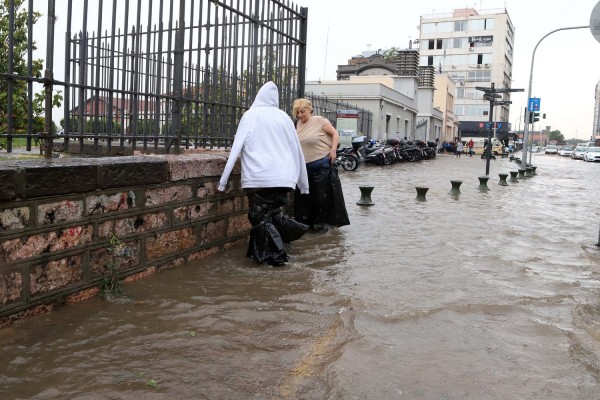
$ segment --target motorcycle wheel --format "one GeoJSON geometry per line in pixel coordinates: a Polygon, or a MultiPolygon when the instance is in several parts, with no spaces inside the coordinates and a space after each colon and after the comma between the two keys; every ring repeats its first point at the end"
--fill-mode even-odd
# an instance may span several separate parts
{"type": "Polygon", "coordinates": [[[355,171],[358,167],[359,160],[353,155],[347,155],[342,163],[342,167],[344,170],[351,171],[355,171]]]}

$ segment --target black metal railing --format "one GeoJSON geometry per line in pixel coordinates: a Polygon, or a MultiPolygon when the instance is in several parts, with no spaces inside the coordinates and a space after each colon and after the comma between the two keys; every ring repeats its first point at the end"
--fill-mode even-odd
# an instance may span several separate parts
{"type": "Polygon", "coordinates": [[[32,0],[9,0],[5,15],[9,28],[2,40],[7,43],[6,60],[0,60],[0,89],[8,97],[0,112],[0,140],[10,153],[16,140],[25,138],[28,151],[36,141],[41,140],[45,155],[51,158],[54,141],[68,147],[76,143],[81,151],[85,145],[103,146],[107,149],[159,150],[178,153],[182,147],[227,147],[232,143],[239,118],[252,102],[261,85],[270,79],[280,88],[280,107],[291,114],[292,99],[304,96],[307,16],[308,10],[288,1],[268,0],[246,0],[242,2],[231,0],[112,0],[69,0],[62,2],[48,0],[44,20],[37,14],[32,0]],[[38,58],[33,32],[38,18],[46,22],[45,59],[38,58]],[[55,32],[64,29],[64,47],[54,45],[55,32]],[[59,127],[53,121],[59,101],[61,111],[59,127]],[[64,50],[64,62],[55,63],[54,57],[59,55],[59,49],[64,50]]]}

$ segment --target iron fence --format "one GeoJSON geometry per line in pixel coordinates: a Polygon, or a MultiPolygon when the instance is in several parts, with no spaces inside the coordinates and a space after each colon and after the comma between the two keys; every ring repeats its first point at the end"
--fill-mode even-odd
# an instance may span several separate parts
{"type": "Polygon", "coordinates": [[[330,99],[324,96],[316,95],[312,93],[306,93],[305,97],[311,101],[313,108],[313,114],[325,117],[337,128],[336,123],[339,111],[345,111],[352,110],[357,112],[357,130],[356,134],[360,134],[371,138],[371,136],[373,113],[370,111],[345,102],[330,99]]]}
{"type": "Polygon", "coordinates": [[[38,17],[32,0],[9,0],[5,15],[8,27],[0,39],[9,46],[0,67],[0,90],[7,95],[0,111],[0,138],[11,153],[15,139],[25,138],[27,149],[31,151],[32,141],[42,140],[45,156],[52,157],[53,141],[60,141],[66,147],[76,142],[81,150],[87,142],[111,148],[149,149],[178,152],[181,147],[227,147],[232,143],[239,118],[252,102],[261,85],[270,79],[280,88],[280,107],[290,114],[293,98],[304,96],[307,10],[288,1],[262,0],[72,0],[57,3],[53,0],[47,2],[46,60],[35,59],[33,29],[38,17]],[[60,47],[53,45],[58,16],[64,29],[64,62],[55,67],[54,57],[60,47]],[[60,99],[56,97],[56,89],[61,89],[62,117],[59,129],[54,129],[52,114],[60,99]],[[43,96],[36,95],[33,88],[43,84],[43,96]],[[62,72],[63,80],[56,79],[62,72]]]}

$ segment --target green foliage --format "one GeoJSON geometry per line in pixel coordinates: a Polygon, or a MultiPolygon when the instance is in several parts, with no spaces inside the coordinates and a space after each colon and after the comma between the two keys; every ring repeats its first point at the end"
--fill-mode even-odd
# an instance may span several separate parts
{"type": "Polygon", "coordinates": [[[561,130],[555,130],[548,133],[548,140],[564,141],[565,140],[563,134],[559,131],[561,130]]]}
{"type": "MultiPolygon", "coordinates": [[[[14,0],[15,9],[13,43],[12,47],[13,57],[12,73],[21,76],[28,76],[27,60],[28,42],[28,28],[27,24],[28,12],[23,6],[25,0],[14,0]]],[[[13,123],[13,133],[20,134],[27,133],[29,101],[27,91],[27,82],[23,80],[13,80],[13,101],[12,105],[13,123]]],[[[9,16],[9,1],[3,0],[0,4],[0,58],[0,72],[7,72],[8,68],[9,16]]],[[[8,80],[0,77],[0,133],[6,133],[8,121],[8,80]]],[[[33,132],[45,132],[44,124],[39,125],[37,118],[44,113],[44,93],[35,93],[32,102],[32,106],[34,121],[33,132]]],[[[31,77],[40,78],[42,75],[43,59],[33,59],[31,77]]],[[[57,91],[53,96],[52,101],[54,107],[60,107],[62,100],[61,92],[57,91]]],[[[35,24],[42,15],[38,12],[32,12],[32,23],[35,24]]],[[[37,50],[36,44],[34,41],[31,45],[32,50],[37,50]]]]}
{"type": "Polygon", "coordinates": [[[385,60],[387,61],[392,60],[397,57],[400,51],[401,50],[397,47],[393,47],[387,50],[383,53],[384,59],[385,60]]]}
{"type": "Polygon", "coordinates": [[[105,298],[117,295],[122,294],[122,289],[121,284],[118,278],[118,264],[117,260],[119,251],[123,246],[123,244],[113,233],[110,238],[108,251],[110,254],[110,260],[104,266],[104,275],[100,285],[100,297],[105,298]]]}

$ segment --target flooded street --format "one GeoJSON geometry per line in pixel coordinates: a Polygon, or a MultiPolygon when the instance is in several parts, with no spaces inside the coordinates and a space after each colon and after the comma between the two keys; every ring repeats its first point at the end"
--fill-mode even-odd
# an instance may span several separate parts
{"type": "Polygon", "coordinates": [[[340,171],[351,225],[324,233],[307,235],[287,248],[292,262],[281,268],[260,266],[245,258],[244,246],[124,286],[127,296],[109,302],[96,298],[27,320],[21,325],[0,330],[0,399],[525,399],[600,399],[600,250],[596,245],[600,223],[600,164],[535,153],[533,160],[538,175],[507,186],[498,186],[498,175],[519,168],[507,159],[491,160],[490,192],[479,191],[477,177],[485,174],[484,159],[441,155],[434,160],[380,167],[362,164],[356,172],[340,171]],[[361,185],[373,185],[373,207],[356,207],[361,185]],[[429,187],[426,201],[416,201],[415,185],[429,187]],[[463,180],[460,196],[450,196],[451,180],[463,180]]]}

